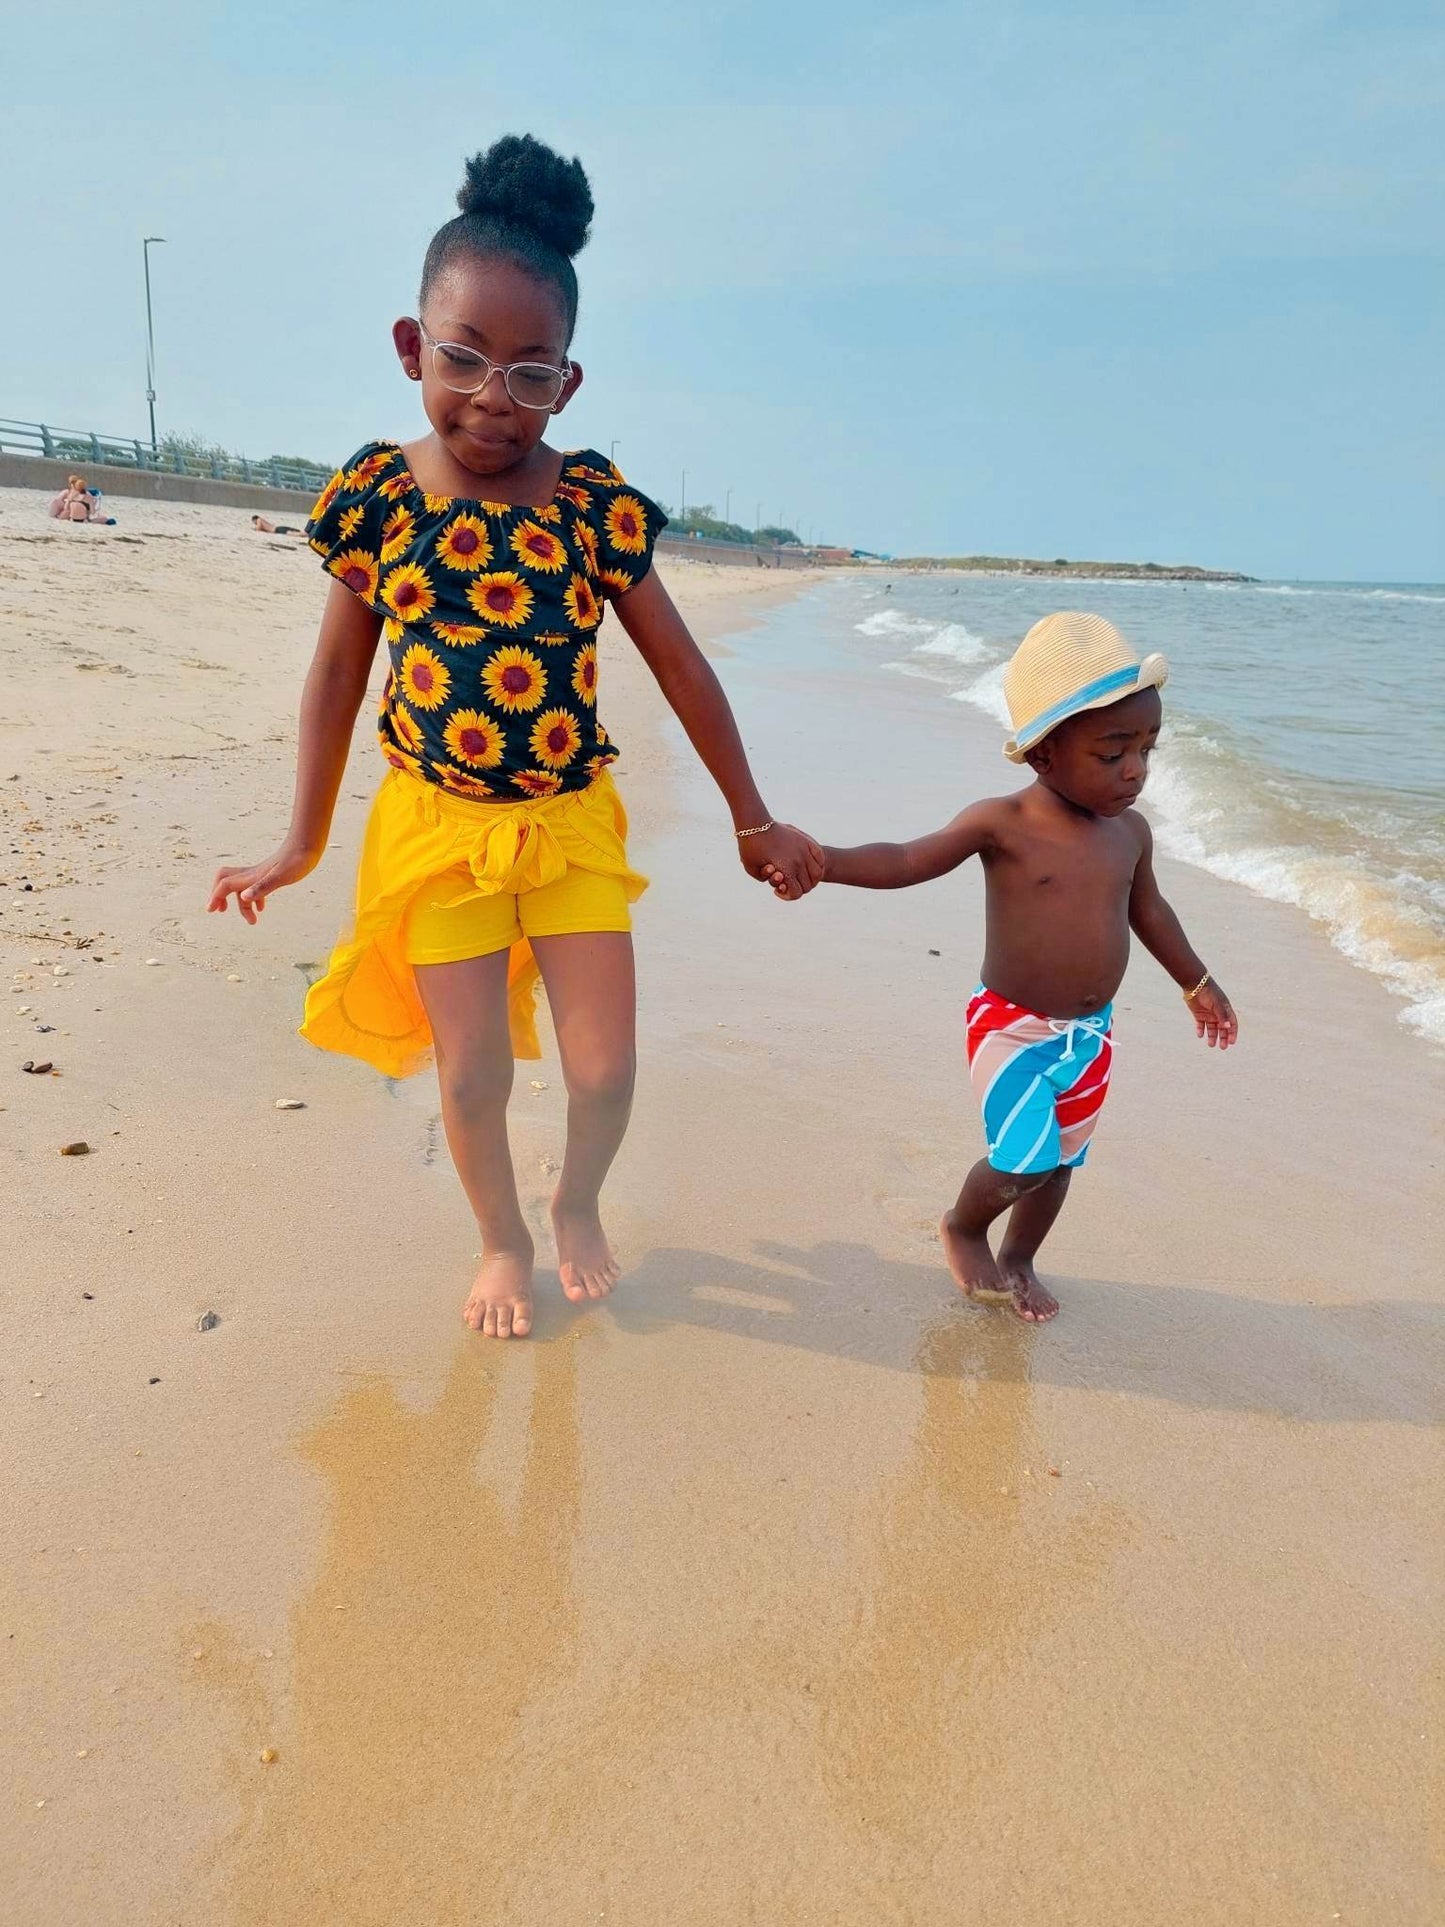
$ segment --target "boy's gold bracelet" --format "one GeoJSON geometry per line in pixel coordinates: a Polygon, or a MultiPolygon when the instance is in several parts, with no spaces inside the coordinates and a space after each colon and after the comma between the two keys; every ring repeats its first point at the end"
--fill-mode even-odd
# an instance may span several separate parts
{"type": "Polygon", "coordinates": [[[754,827],[741,829],[734,832],[735,838],[740,839],[765,833],[775,827],[775,820],[770,820],[765,823],[754,827]]]}
{"type": "Polygon", "coordinates": [[[1192,990],[1183,991],[1182,995],[1186,1003],[1191,1003],[1207,985],[1212,982],[1212,973],[1207,971],[1192,990]]]}

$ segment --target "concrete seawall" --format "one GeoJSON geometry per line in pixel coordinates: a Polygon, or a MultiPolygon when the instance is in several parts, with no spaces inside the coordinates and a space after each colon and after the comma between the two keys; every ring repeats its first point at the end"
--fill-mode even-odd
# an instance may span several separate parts
{"type": "MultiPolygon", "coordinates": [[[[32,488],[52,494],[63,488],[70,473],[79,473],[108,495],[233,507],[250,511],[284,511],[293,521],[305,521],[313,499],[307,491],[289,490],[80,461],[61,461],[21,455],[0,454],[0,487],[32,488]]],[[[766,548],[664,535],[657,542],[660,553],[726,566],[798,569],[817,565],[804,550],[766,548]]]]}
{"type": "Polygon", "coordinates": [[[657,540],[657,553],[666,556],[685,557],[691,561],[732,566],[796,569],[818,566],[805,550],[788,548],[776,549],[671,536],[664,532],[657,540]]]}
{"type": "Polygon", "coordinates": [[[234,507],[254,512],[285,511],[296,521],[304,521],[313,500],[308,491],[283,489],[73,460],[64,461],[19,455],[0,454],[0,487],[32,488],[54,494],[64,487],[69,474],[77,473],[109,495],[234,507]]]}

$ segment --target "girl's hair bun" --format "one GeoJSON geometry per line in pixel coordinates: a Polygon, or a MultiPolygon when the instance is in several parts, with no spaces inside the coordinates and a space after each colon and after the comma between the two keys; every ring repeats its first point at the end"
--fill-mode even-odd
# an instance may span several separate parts
{"type": "Polygon", "coordinates": [[[586,174],[576,157],[569,161],[530,135],[507,135],[467,161],[464,181],[457,198],[463,217],[472,216],[530,232],[570,260],[586,243],[595,206],[586,174]]]}

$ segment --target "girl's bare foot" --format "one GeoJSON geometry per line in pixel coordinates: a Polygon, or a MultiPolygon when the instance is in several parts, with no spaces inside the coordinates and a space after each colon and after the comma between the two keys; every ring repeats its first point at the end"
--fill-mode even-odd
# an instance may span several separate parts
{"type": "Polygon", "coordinates": [[[948,1212],[940,1222],[939,1233],[952,1275],[966,1297],[981,1303],[1011,1302],[1012,1293],[1004,1283],[985,1236],[970,1236],[956,1222],[956,1213],[948,1212]]]}
{"type": "Polygon", "coordinates": [[[575,1207],[554,1199],[552,1217],[558,1254],[560,1279],[565,1296],[574,1303],[607,1297],[620,1275],[620,1269],[603,1230],[595,1201],[589,1206],[575,1207]]]}
{"type": "Polygon", "coordinates": [[[463,1312],[465,1324],[484,1335],[503,1338],[528,1335],[531,1329],[533,1306],[531,1287],[533,1252],[528,1248],[488,1252],[484,1257],[463,1312]]]}
{"type": "Polygon", "coordinates": [[[1031,1260],[1003,1257],[1000,1261],[1001,1274],[1008,1288],[1008,1295],[1017,1316],[1027,1322],[1046,1322],[1056,1316],[1060,1308],[1058,1302],[1037,1277],[1031,1260]]]}

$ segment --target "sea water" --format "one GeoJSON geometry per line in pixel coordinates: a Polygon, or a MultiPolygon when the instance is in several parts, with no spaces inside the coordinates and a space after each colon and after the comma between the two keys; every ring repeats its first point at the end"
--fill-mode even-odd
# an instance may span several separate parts
{"type": "Polygon", "coordinates": [[[811,625],[810,659],[819,666],[828,654],[935,684],[940,702],[961,701],[990,715],[1007,734],[1002,666],[1031,623],[1056,608],[1083,608],[1112,620],[1141,654],[1162,649],[1171,661],[1164,730],[1145,797],[1160,849],[1264,896],[1298,906],[1322,924],[1343,954],[1380,976],[1402,1000],[1401,1021],[1434,1042],[1445,1043],[1445,586],[1421,585],[1149,583],[881,571],[851,572],[793,606],[792,637],[811,625]]]}

